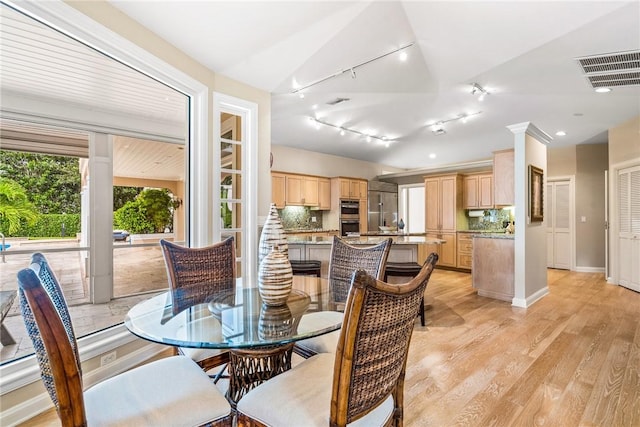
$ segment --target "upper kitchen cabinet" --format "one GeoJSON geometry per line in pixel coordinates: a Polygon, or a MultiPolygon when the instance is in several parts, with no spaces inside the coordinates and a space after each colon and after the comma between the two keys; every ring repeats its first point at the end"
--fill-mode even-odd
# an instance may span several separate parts
{"type": "Polygon", "coordinates": [[[285,197],[287,206],[308,206],[317,207],[319,202],[318,181],[318,177],[287,174],[285,178],[286,186],[286,190],[285,197]]]}
{"type": "Polygon", "coordinates": [[[368,189],[366,180],[355,179],[345,178],[335,178],[339,180],[340,199],[367,200],[367,193],[368,189]]]}
{"type": "Polygon", "coordinates": [[[457,229],[458,221],[464,218],[462,199],[462,177],[457,174],[449,174],[451,175],[431,176],[425,177],[425,190],[426,210],[425,215],[427,232],[439,232],[446,231],[455,232],[457,229]]]}
{"type": "Polygon", "coordinates": [[[318,204],[320,210],[331,210],[331,191],[330,180],[327,178],[318,178],[318,204]]]}
{"type": "Polygon", "coordinates": [[[511,206],[515,204],[514,173],[514,149],[508,149],[494,152],[493,163],[494,198],[494,204],[496,207],[501,206],[511,206]]]}
{"type": "Polygon", "coordinates": [[[286,196],[286,175],[281,173],[273,172],[271,173],[272,189],[272,196],[271,201],[275,204],[277,208],[281,209],[285,207],[286,203],[285,194],[286,196]]]}
{"type": "Polygon", "coordinates": [[[464,209],[490,209],[494,208],[493,195],[494,190],[493,185],[493,175],[489,173],[484,173],[482,174],[466,175],[463,180],[464,184],[464,209]]]}

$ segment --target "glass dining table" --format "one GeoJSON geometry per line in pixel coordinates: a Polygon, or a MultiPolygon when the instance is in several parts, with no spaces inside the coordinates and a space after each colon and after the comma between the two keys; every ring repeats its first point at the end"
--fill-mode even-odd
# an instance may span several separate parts
{"type": "Polygon", "coordinates": [[[279,306],[268,306],[263,303],[257,287],[243,286],[242,279],[237,279],[235,292],[210,295],[205,302],[194,305],[174,315],[172,309],[171,293],[167,292],[138,303],[127,312],[124,323],[131,333],[145,340],[177,347],[202,348],[229,350],[229,386],[226,397],[234,407],[241,397],[252,388],[274,376],[291,368],[292,351],[296,341],[318,336],[340,329],[343,318],[335,312],[323,308],[329,306],[329,292],[327,279],[308,276],[294,276],[293,287],[286,304],[279,306]]]}

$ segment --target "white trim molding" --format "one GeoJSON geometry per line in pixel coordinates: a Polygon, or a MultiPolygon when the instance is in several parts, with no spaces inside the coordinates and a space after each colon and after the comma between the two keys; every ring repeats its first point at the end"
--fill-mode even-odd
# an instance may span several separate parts
{"type": "MultiPolygon", "coordinates": [[[[83,375],[83,385],[85,389],[90,387],[113,376],[131,369],[143,363],[153,357],[167,350],[167,347],[162,345],[149,343],[145,346],[133,352],[128,353],[109,364],[91,371],[83,375]]],[[[43,388],[43,392],[34,395],[26,399],[19,404],[2,411],[0,415],[0,425],[16,425],[21,424],[39,414],[53,408],[53,403],[50,398],[48,393],[43,388]]],[[[35,372],[37,376],[36,380],[40,381],[40,372],[34,355],[32,355],[22,360],[35,368],[29,370],[35,372]]],[[[85,357],[92,351],[81,351],[81,359],[86,360],[91,357],[85,357]]],[[[118,345],[102,348],[101,353],[115,349],[118,345]]],[[[126,332],[130,338],[136,339],[127,330],[126,332]]]]}
{"type": "MultiPolygon", "coordinates": [[[[256,103],[222,93],[213,92],[213,135],[221,135],[220,121],[221,113],[225,112],[240,116],[242,120],[243,160],[242,158],[243,184],[242,192],[244,201],[243,212],[243,247],[248,249],[242,251],[242,277],[247,279],[249,283],[255,283],[258,268],[257,259],[257,233],[253,231],[258,229],[258,134],[258,107],[256,103]]],[[[212,219],[214,240],[219,240],[221,231],[217,221],[212,219]]],[[[220,194],[217,190],[213,197],[214,206],[220,206],[220,194]]],[[[208,153],[215,158],[219,158],[219,144],[214,144],[213,153],[208,153]]],[[[220,175],[216,170],[217,175],[210,181],[216,183],[215,188],[219,188],[220,175]]],[[[210,212],[218,212],[215,208],[210,212]]],[[[211,164],[219,164],[218,161],[211,164]]]]}
{"type": "MultiPolygon", "coordinates": [[[[92,47],[185,94],[190,98],[189,119],[189,135],[188,146],[190,159],[197,151],[195,147],[207,146],[209,141],[208,128],[208,89],[206,85],[153,55],[132,42],[112,31],[60,0],[54,0],[38,2],[29,1],[2,0],[5,4],[68,35],[72,38],[92,47]]],[[[98,355],[112,350],[137,339],[121,324],[79,340],[80,360],[86,360],[98,355]]],[[[23,386],[39,381],[39,371],[35,358],[31,356],[8,363],[0,367],[0,391],[2,395],[23,386]]],[[[89,382],[93,383],[115,371],[121,371],[140,363],[157,353],[159,347],[150,345],[130,354],[123,355],[107,369],[100,369],[95,372],[85,372],[89,382]]],[[[10,408],[4,408],[0,417],[0,425],[12,425],[35,415],[34,408],[42,406],[41,401],[47,400],[39,395],[26,400],[23,404],[10,408]]],[[[207,217],[192,214],[199,211],[201,205],[206,207],[211,205],[211,195],[207,194],[201,199],[185,200],[185,204],[189,210],[191,223],[187,223],[187,236],[190,229],[198,229],[206,224],[207,217]]],[[[189,174],[188,182],[194,176],[206,176],[206,168],[202,169],[203,165],[195,164],[189,174]]],[[[187,182],[187,189],[192,184],[187,182]]]]}
{"type": "Polygon", "coordinates": [[[605,268],[603,267],[596,267],[580,266],[576,266],[574,270],[574,271],[582,273],[605,273],[605,268]]]}
{"type": "Polygon", "coordinates": [[[528,308],[536,302],[548,294],[549,294],[549,290],[548,286],[546,286],[539,290],[528,297],[524,299],[520,298],[512,298],[512,306],[523,308],[528,308]]]}
{"type": "Polygon", "coordinates": [[[640,157],[618,163],[609,165],[609,186],[608,190],[609,198],[609,231],[608,235],[610,252],[609,263],[610,277],[607,278],[607,283],[619,285],[619,247],[618,237],[619,233],[618,212],[618,176],[619,170],[640,165],[640,157]]]}

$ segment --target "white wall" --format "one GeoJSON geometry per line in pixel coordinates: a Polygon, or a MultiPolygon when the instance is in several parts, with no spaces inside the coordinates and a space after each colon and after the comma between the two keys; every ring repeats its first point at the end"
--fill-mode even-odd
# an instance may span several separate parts
{"type": "Polygon", "coordinates": [[[320,153],[276,145],[272,145],[271,150],[273,157],[273,164],[271,170],[276,171],[331,177],[342,176],[360,178],[371,180],[377,176],[389,171],[396,172],[402,172],[405,170],[380,164],[320,153]]]}
{"type": "Polygon", "coordinates": [[[529,122],[525,122],[507,127],[514,133],[515,163],[514,161],[515,196],[516,206],[515,213],[517,228],[515,239],[515,278],[513,306],[528,307],[540,298],[548,293],[547,280],[546,222],[530,222],[529,216],[528,196],[529,192],[528,177],[528,166],[532,165],[544,170],[544,179],[543,188],[546,188],[547,166],[547,149],[546,144],[551,140],[549,136],[529,122]]]}

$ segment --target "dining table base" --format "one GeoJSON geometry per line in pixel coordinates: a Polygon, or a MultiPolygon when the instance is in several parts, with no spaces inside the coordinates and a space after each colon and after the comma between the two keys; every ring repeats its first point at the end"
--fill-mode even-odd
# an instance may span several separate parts
{"type": "Polygon", "coordinates": [[[237,403],[248,391],[262,383],[291,368],[292,355],[294,343],[290,343],[285,345],[268,347],[230,349],[230,359],[228,367],[229,371],[229,387],[226,395],[227,399],[235,410],[237,403]]]}

